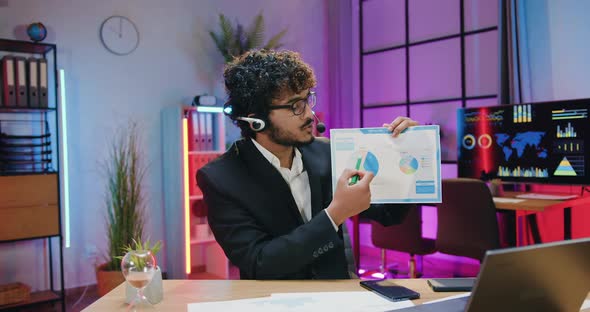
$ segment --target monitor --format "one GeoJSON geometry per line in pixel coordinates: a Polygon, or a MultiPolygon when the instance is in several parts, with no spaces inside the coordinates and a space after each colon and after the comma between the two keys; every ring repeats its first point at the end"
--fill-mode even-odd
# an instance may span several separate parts
{"type": "Polygon", "coordinates": [[[589,117],[590,99],[573,100],[459,109],[457,133],[458,143],[458,176],[485,179],[499,178],[504,181],[561,184],[590,184],[590,155],[587,148],[590,148],[590,121],[589,117]]]}

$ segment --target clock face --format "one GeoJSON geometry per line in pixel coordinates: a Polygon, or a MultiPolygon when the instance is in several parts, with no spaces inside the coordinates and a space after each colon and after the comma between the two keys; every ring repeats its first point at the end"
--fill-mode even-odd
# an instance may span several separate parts
{"type": "Polygon", "coordinates": [[[119,55],[125,55],[129,54],[135,50],[139,43],[139,32],[135,24],[127,18],[122,16],[111,16],[103,22],[100,28],[100,37],[105,48],[114,54],[119,55]]]}

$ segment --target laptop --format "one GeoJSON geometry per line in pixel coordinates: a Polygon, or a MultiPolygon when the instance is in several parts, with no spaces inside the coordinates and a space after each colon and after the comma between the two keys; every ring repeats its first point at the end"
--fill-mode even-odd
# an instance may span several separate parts
{"type": "Polygon", "coordinates": [[[481,312],[494,311],[509,312],[513,311],[560,312],[579,312],[582,305],[590,290],[590,238],[579,239],[521,247],[487,251],[484,260],[470,296],[432,303],[419,305],[409,308],[394,310],[398,312],[415,312],[420,311],[435,312],[481,312]]]}

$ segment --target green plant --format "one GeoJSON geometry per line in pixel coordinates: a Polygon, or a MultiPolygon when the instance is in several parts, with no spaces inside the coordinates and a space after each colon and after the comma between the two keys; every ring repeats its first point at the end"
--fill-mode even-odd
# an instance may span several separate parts
{"type": "MultiPolygon", "coordinates": [[[[149,251],[155,257],[158,252],[160,251],[161,247],[161,241],[157,241],[154,245],[151,245],[150,240],[143,242],[140,240],[133,239],[133,243],[124,247],[123,250],[124,254],[128,253],[128,252],[133,250],[140,251],[149,251]]],[[[145,259],[135,256],[131,256],[132,261],[137,264],[137,269],[143,269],[145,265],[145,259]]],[[[124,256],[124,255],[118,256],[115,258],[120,262],[124,256]]]]}
{"type": "Polygon", "coordinates": [[[116,258],[123,255],[124,248],[131,245],[135,238],[141,242],[143,235],[145,205],[143,199],[143,179],[146,171],[139,146],[137,125],[132,122],[127,131],[123,131],[114,139],[106,166],[107,182],[107,189],[105,202],[107,211],[108,252],[106,270],[120,270],[120,261],[116,258]]]}
{"type": "Polygon", "coordinates": [[[219,14],[219,24],[221,31],[218,35],[212,31],[209,32],[218,49],[222,54],[226,62],[232,61],[234,57],[237,57],[248,51],[256,48],[269,49],[276,49],[282,46],[280,41],[286,33],[288,29],[285,29],[273,36],[264,45],[264,35],[265,29],[264,18],[261,11],[255,18],[251,25],[247,29],[241,24],[237,22],[235,28],[231,23],[223,14],[219,14]]]}

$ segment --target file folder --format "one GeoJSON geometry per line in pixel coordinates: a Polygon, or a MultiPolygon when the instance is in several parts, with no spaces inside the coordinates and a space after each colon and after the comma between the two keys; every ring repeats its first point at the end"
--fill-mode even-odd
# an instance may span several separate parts
{"type": "Polygon", "coordinates": [[[47,60],[45,59],[39,59],[38,64],[39,62],[39,72],[38,76],[39,80],[39,90],[38,88],[39,96],[39,107],[43,108],[47,108],[48,106],[48,83],[47,74],[48,76],[47,69],[47,60]]]}
{"type": "Polygon", "coordinates": [[[9,107],[16,107],[15,79],[14,57],[7,55],[2,58],[2,92],[3,102],[4,106],[9,107]]]}
{"type": "Polygon", "coordinates": [[[28,100],[29,107],[35,108],[39,107],[39,92],[38,94],[39,82],[38,76],[39,72],[39,64],[37,59],[33,57],[29,58],[27,63],[28,67],[28,73],[27,77],[28,77],[27,83],[28,91],[28,96],[29,102],[28,100]]]}
{"type": "Polygon", "coordinates": [[[193,150],[193,145],[194,145],[191,138],[192,138],[194,130],[193,129],[193,123],[192,112],[190,111],[185,111],[187,112],[182,112],[184,113],[184,117],[182,118],[186,119],[187,125],[187,130],[186,137],[182,139],[188,140],[187,141],[187,151],[189,152],[193,150]]]}
{"type": "Polygon", "coordinates": [[[16,93],[16,107],[26,107],[28,101],[27,82],[26,59],[23,57],[15,57],[15,79],[16,85],[15,89],[16,93]]]}
{"type": "Polygon", "coordinates": [[[206,150],[210,151],[214,150],[213,137],[213,126],[212,124],[213,120],[212,116],[213,117],[211,113],[205,113],[205,137],[206,143],[205,141],[206,146],[206,150]]]}
{"type": "Polygon", "coordinates": [[[190,122],[189,124],[191,127],[189,134],[189,151],[195,151],[200,149],[200,135],[199,128],[198,115],[196,112],[192,111],[190,113],[190,122]]]}
{"type": "Polygon", "coordinates": [[[199,150],[203,151],[208,150],[207,142],[206,135],[207,137],[206,128],[206,122],[205,113],[197,113],[197,114],[199,118],[199,150]]]}

